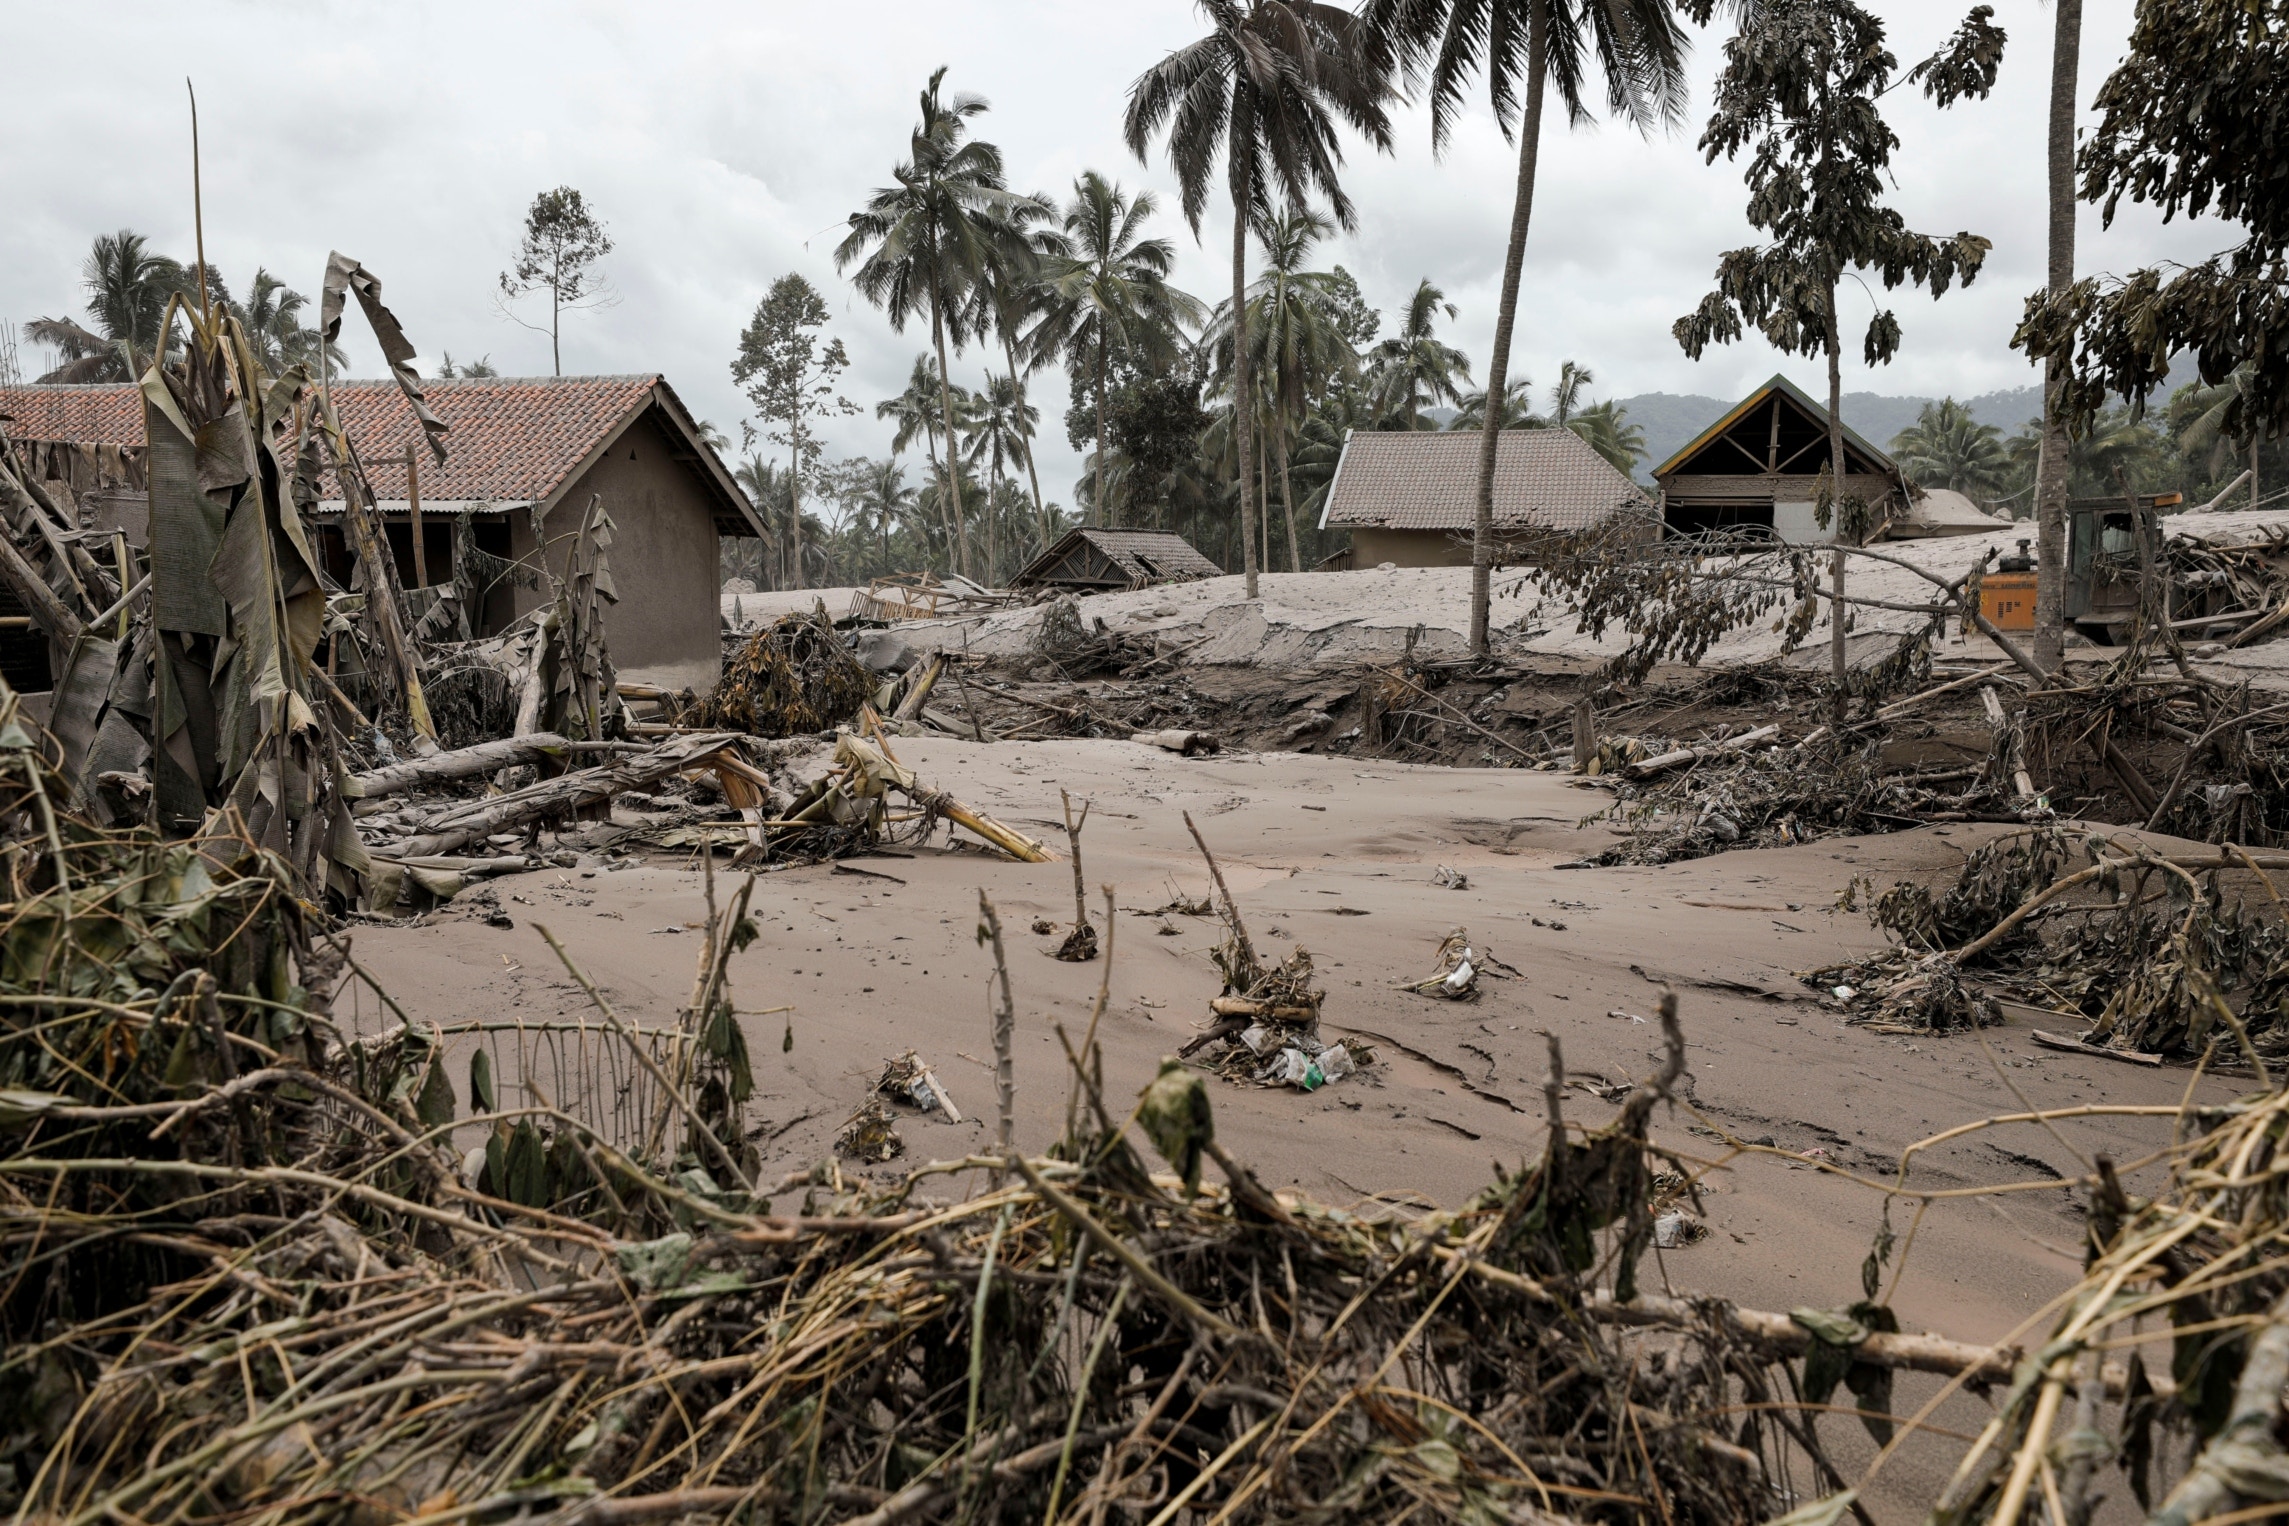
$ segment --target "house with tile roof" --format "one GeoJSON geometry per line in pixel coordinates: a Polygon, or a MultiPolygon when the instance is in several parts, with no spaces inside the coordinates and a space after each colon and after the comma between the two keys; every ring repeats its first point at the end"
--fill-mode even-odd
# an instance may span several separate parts
{"type": "MultiPolygon", "coordinates": [[[[594,493],[615,524],[610,563],[619,599],[606,616],[607,636],[618,672],[630,681],[706,689],[720,669],[719,546],[721,536],[765,534],[753,507],[663,376],[644,375],[424,380],[427,403],[449,425],[442,464],[421,445],[422,430],[401,390],[391,379],[334,381],[332,399],[373,485],[402,582],[410,588],[452,580],[462,536],[488,573],[472,618],[478,634],[493,633],[545,601],[540,558],[561,574],[573,528],[594,493]]],[[[0,420],[26,466],[75,504],[84,523],[141,536],[143,417],[139,390],[131,384],[0,386],[0,420]]],[[[326,573],[345,588],[353,572],[336,495],[318,505],[317,541],[326,573]]]]}
{"type": "MultiPolygon", "coordinates": [[[[1322,508],[1320,528],[1350,530],[1349,567],[1468,565],[1472,558],[1482,434],[1472,431],[1354,431],[1349,434],[1322,508]]],[[[1510,429],[1499,434],[1493,492],[1493,521],[1503,561],[1532,561],[1538,542],[1619,520],[1653,538],[1658,532],[1658,518],[1648,494],[1568,429],[1510,429]]]]}

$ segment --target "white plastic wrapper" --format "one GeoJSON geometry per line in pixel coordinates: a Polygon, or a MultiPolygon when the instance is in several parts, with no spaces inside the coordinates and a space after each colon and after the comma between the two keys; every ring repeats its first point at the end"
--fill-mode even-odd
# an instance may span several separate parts
{"type": "Polygon", "coordinates": [[[1314,1085],[1309,1079],[1318,1069],[1310,1057],[1297,1048],[1289,1047],[1279,1050],[1258,1074],[1260,1080],[1274,1084],[1292,1085],[1308,1090],[1314,1085]]]}

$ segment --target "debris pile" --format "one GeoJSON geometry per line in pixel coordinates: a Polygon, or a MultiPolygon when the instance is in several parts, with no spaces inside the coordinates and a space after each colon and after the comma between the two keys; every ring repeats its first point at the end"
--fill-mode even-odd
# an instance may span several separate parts
{"type": "Polygon", "coordinates": [[[1900,942],[1880,955],[1811,972],[1804,978],[1858,1018],[1924,1031],[1999,1023],[1998,998],[2055,1013],[2087,1045],[2135,1052],[2245,1060],[2257,1067],[2289,1055],[2289,928],[2270,874],[2289,867],[2289,856],[2234,847],[2216,854],[2165,852],[2122,838],[2047,825],[1992,840],[1972,852],[1953,884],[1936,894],[1924,885],[1906,881],[1880,891],[1861,883],[1849,895],[1900,942]]]}
{"type": "MultiPolygon", "coordinates": [[[[1214,906],[1227,935],[1211,954],[1223,978],[1223,992],[1209,1003],[1213,1021],[1179,1049],[1184,1058],[1216,1045],[1213,1062],[1224,1075],[1269,1086],[1287,1085],[1307,1092],[1347,1076],[1374,1060],[1374,1052],[1356,1037],[1329,1043],[1319,1037],[1320,1010],[1326,993],[1314,984],[1312,955],[1300,945],[1280,964],[1267,966],[1258,954],[1220,870],[1188,812],[1185,821],[1206,859],[1214,891],[1214,906]]],[[[1180,896],[1161,911],[1199,914],[1180,896]]]]}
{"type": "Polygon", "coordinates": [[[820,734],[857,719],[861,708],[874,697],[876,685],[820,607],[808,613],[790,613],[741,641],[727,659],[716,690],[680,719],[686,725],[735,730],[769,739],[820,734]]]}
{"type": "Polygon", "coordinates": [[[1420,994],[1451,1001],[1476,1002],[1482,994],[1479,984],[1480,977],[1516,978],[1520,973],[1482,947],[1474,946],[1467,929],[1457,927],[1442,940],[1436,952],[1436,969],[1429,977],[1399,987],[1420,994]]]}
{"type": "Polygon", "coordinates": [[[906,1148],[903,1138],[896,1129],[896,1115],[879,1095],[869,1095],[846,1121],[836,1138],[836,1150],[844,1156],[859,1161],[880,1164],[903,1154],[906,1148]]]}
{"type": "MultiPolygon", "coordinates": [[[[1626,766],[1608,819],[1628,835],[1584,862],[1595,865],[1656,864],[1687,860],[1737,847],[1777,847],[1841,835],[1895,831],[1933,821],[2020,820],[2009,775],[1997,752],[1973,765],[1892,761],[1880,731],[1848,729],[1814,734],[1794,746],[1745,749],[1715,745],[1695,750],[1692,767],[1654,771],[1646,783],[1635,782],[1626,766]]],[[[1647,778],[1641,762],[1634,773],[1647,778]]]]}
{"type": "Polygon", "coordinates": [[[877,1096],[896,1100],[925,1113],[938,1112],[947,1122],[959,1124],[962,1116],[952,1097],[929,1064],[921,1060],[915,1051],[909,1050],[887,1062],[875,1089],[877,1096]]]}

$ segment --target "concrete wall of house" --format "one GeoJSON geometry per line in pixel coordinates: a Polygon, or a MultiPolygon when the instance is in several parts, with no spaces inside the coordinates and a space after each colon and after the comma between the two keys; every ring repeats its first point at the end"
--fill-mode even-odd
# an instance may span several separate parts
{"type": "MultiPolygon", "coordinates": [[[[624,680],[707,692],[719,678],[721,660],[717,533],[711,499],[694,465],[674,458],[670,440],[652,413],[638,420],[562,495],[546,521],[549,568],[560,578],[590,494],[599,494],[615,528],[609,566],[618,598],[605,615],[606,638],[615,668],[624,680]]],[[[513,555],[531,556],[535,538],[528,514],[514,516],[513,555]]],[[[544,592],[518,589],[515,612],[523,614],[543,602],[544,592]]]]}
{"type": "Polygon", "coordinates": [[[1402,567],[1467,566],[1471,562],[1472,548],[1469,536],[1449,531],[1353,526],[1351,568],[1372,570],[1387,562],[1402,567]]]}
{"type": "MultiPolygon", "coordinates": [[[[1473,555],[1472,537],[1466,531],[1432,530],[1353,526],[1349,570],[1372,570],[1387,562],[1400,567],[1469,566],[1473,555]]],[[[1513,564],[1535,561],[1538,547],[1547,537],[1543,531],[1523,534],[1497,536],[1497,559],[1513,564]]],[[[1645,538],[1653,538],[1650,528],[1645,538]]]]}

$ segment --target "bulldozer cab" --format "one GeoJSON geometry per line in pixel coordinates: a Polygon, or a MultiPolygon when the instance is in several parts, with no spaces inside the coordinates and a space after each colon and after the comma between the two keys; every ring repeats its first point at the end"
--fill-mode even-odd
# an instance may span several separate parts
{"type": "MultiPolygon", "coordinates": [[[[2138,526],[2130,504],[2120,497],[2068,500],[2068,548],[2064,614],[2069,624],[2100,645],[2113,645],[2126,638],[2135,618],[2138,602],[2138,526]]],[[[2178,493],[2142,495],[2137,500],[2140,509],[2155,513],[2177,506],[2182,500],[2178,493]]]]}

